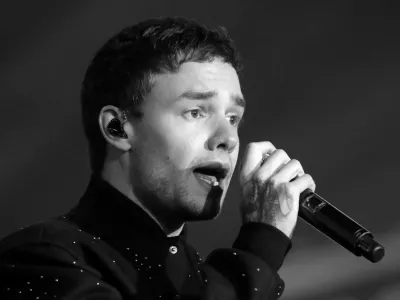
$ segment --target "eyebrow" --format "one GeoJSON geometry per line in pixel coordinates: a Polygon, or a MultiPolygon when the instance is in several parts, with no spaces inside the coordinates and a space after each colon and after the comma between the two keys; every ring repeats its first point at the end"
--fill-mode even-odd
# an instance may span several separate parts
{"type": "MultiPolygon", "coordinates": [[[[197,92],[190,90],[183,93],[179,96],[179,99],[183,99],[183,98],[191,100],[208,100],[218,95],[217,91],[197,92]]],[[[246,101],[242,96],[235,94],[231,94],[231,99],[235,105],[241,107],[245,109],[246,107],[246,101]]]]}

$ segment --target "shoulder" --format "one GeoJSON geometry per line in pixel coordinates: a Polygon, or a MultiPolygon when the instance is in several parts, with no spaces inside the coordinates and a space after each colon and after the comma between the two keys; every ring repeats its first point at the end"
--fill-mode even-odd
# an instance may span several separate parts
{"type": "Polygon", "coordinates": [[[112,257],[117,261],[113,262],[108,254],[109,249],[103,241],[99,241],[89,234],[62,218],[55,218],[23,228],[8,235],[0,241],[0,299],[39,299],[51,297],[58,298],[63,298],[73,295],[80,299],[86,298],[123,299],[117,289],[103,278],[110,278],[115,275],[124,278],[125,263],[122,259],[112,257]],[[100,258],[105,258],[101,262],[100,258]]]}
{"type": "Polygon", "coordinates": [[[62,216],[42,221],[20,229],[8,235],[1,240],[0,241],[0,256],[1,256],[14,249],[20,249],[29,248],[33,246],[40,246],[51,245],[55,247],[67,249],[74,248],[78,245],[88,243],[93,237],[72,224],[64,221],[62,216]]]}

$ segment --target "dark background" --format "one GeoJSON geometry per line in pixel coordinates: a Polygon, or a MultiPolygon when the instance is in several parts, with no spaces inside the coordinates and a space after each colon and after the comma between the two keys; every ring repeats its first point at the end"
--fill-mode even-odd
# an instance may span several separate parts
{"type": "MultiPolygon", "coordinates": [[[[400,14],[395,1],[249,1],[149,1],[14,1],[2,6],[0,13],[1,26],[0,69],[1,95],[0,200],[0,237],[27,225],[64,212],[76,204],[85,188],[90,174],[85,140],[80,121],[79,93],[81,81],[89,61],[97,49],[111,36],[125,26],[147,18],[162,15],[179,15],[196,19],[211,25],[225,25],[235,40],[244,60],[245,70],[242,87],[249,104],[241,137],[241,154],[247,142],[267,140],[302,162],[304,169],[317,181],[317,192],[373,232],[387,250],[385,258],[377,264],[356,257],[299,220],[293,240],[293,247],[280,272],[287,285],[283,299],[325,299],[329,300],[400,299],[399,174],[399,152],[400,14]]],[[[190,225],[190,240],[204,257],[215,247],[230,247],[240,227],[238,205],[240,200],[237,177],[232,182],[223,213],[218,220],[190,225]]]]}

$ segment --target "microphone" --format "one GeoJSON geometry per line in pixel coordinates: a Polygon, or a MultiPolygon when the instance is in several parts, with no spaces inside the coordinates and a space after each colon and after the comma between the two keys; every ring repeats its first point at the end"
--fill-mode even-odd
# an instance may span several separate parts
{"type": "Polygon", "coordinates": [[[374,263],[379,262],[383,257],[385,253],[384,247],[374,240],[373,234],[339,210],[327,201],[309,189],[307,189],[300,194],[299,211],[299,217],[324,234],[328,237],[342,246],[357,256],[363,256],[370,261],[374,263]]]}

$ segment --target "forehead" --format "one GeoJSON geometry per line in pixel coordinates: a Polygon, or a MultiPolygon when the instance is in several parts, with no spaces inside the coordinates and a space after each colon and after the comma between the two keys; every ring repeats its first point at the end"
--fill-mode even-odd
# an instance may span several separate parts
{"type": "Polygon", "coordinates": [[[174,73],[167,72],[167,73],[156,75],[154,78],[151,94],[162,101],[166,101],[175,99],[180,95],[188,90],[199,91],[204,91],[215,90],[219,95],[227,94],[231,95],[232,94],[242,96],[242,94],[239,79],[236,70],[229,64],[216,59],[212,62],[189,62],[182,64],[178,71],[174,73]]]}

